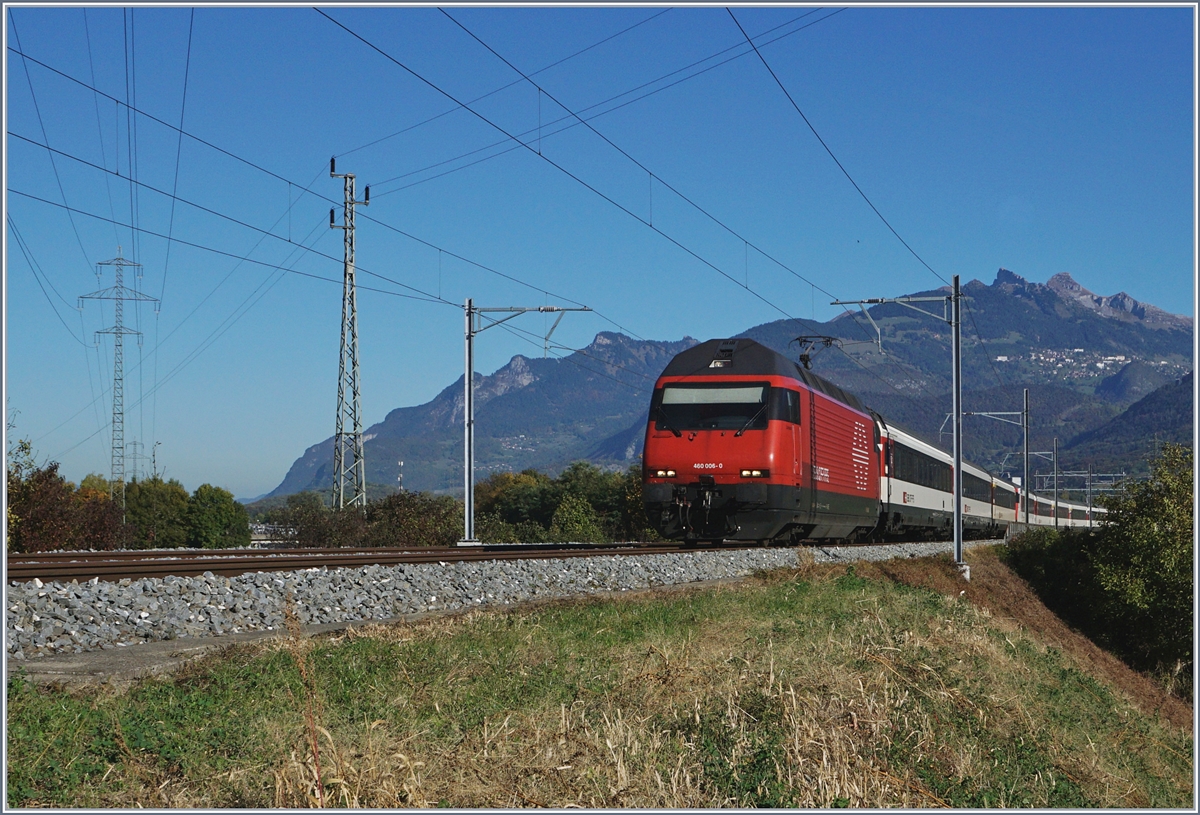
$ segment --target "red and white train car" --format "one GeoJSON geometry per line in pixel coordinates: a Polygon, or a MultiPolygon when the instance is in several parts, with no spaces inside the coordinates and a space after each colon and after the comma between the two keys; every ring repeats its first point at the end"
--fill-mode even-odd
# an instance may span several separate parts
{"type": "MultiPolygon", "coordinates": [[[[643,498],[650,522],[667,538],[695,540],[857,539],[951,534],[953,516],[952,457],[868,410],[855,396],[809,372],[782,355],[747,338],[704,342],[675,356],[656,382],[645,439],[643,498]]],[[[964,461],[963,470],[963,530],[972,534],[996,534],[1021,518],[1017,488],[964,461]]],[[[1087,508],[1059,502],[1059,524],[1078,525],[1091,521],[1087,508]]],[[[1054,522],[1051,504],[1039,498],[1037,512],[1031,511],[1030,522],[1054,522]]]]}

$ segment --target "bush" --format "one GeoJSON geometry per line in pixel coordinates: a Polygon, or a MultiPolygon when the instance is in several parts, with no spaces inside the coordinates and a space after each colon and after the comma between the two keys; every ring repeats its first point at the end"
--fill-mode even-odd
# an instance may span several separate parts
{"type": "Polygon", "coordinates": [[[1191,697],[1190,675],[1193,658],[1193,538],[1192,451],[1169,443],[1151,465],[1150,480],[1130,484],[1104,502],[1107,512],[1098,531],[1035,529],[1013,539],[1003,559],[1034,588],[1048,608],[1135,668],[1151,672],[1163,679],[1171,690],[1184,697],[1191,697]]]}
{"type": "Polygon", "coordinates": [[[596,529],[583,532],[599,541],[657,539],[648,524],[642,500],[641,465],[636,464],[623,471],[606,471],[588,462],[575,462],[553,479],[535,470],[526,470],[520,473],[496,473],[476,485],[475,491],[480,539],[490,542],[508,541],[535,542],[559,539],[551,531],[555,516],[567,496],[572,495],[584,501],[591,509],[596,529]]]}
{"type": "Polygon", "coordinates": [[[134,481],[127,485],[125,492],[125,522],[132,528],[128,531],[132,548],[181,548],[188,545],[189,534],[188,519],[189,494],[178,480],[163,481],[158,475],[143,481],[134,481]]]}
{"type": "Polygon", "coordinates": [[[400,492],[368,504],[366,518],[366,546],[449,546],[461,539],[463,532],[463,505],[449,496],[434,496],[424,493],[400,492]]]}
{"type": "Polygon", "coordinates": [[[224,549],[248,546],[250,542],[249,518],[244,506],[235,500],[232,494],[226,490],[209,484],[202,484],[189,499],[186,513],[187,541],[189,547],[209,549],[224,549]]]}
{"type": "Polygon", "coordinates": [[[600,527],[596,512],[586,499],[572,492],[564,496],[554,514],[547,539],[554,542],[581,542],[596,543],[605,541],[606,537],[600,527]]]}
{"type": "Polygon", "coordinates": [[[301,548],[342,548],[400,546],[448,546],[459,540],[462,534],[462,503],[446,496],[434,496],[423,493],[401,492],[367,503],[366,512],[354,507],[347,507],[340,510],[325,506],[319,493],[308,492],[287,496],[285,507],[274,508],[264,515],[264,521],[291,529],[293,540],[301,548]]]}
{"type": "Polygon", "coordinates": [[[84,549],[107,550],[115,548],[122,542],[121,509],[107,494],[90,489],[76,489],[58,473],[58,463],[36,464],[29,440],[21,440],[9,449],[7,467],[7,526],[6,551],[26,553],[84,549]]]}
{"type": "Polygon", "coordinates": [[[1125,629],[1129,655],[1137,664],[1163,674],[1189,674],[1193,655],[1193,521],[1193,455],[1191,449],[1167,443],[1151,466],[1150,479],[1132,484],[1104,502],[1107,511],[1102,532],[1091,555],[1098,583],[1103,587],[1109,608],[1108,615],[1125,629]]]}

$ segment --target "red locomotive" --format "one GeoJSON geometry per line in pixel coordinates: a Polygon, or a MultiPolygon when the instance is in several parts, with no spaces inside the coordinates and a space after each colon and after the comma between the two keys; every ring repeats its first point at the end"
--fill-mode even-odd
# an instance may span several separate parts
{"type": "MultiPolygon", "coordinates": [[[[952,466],[950,455],[885,422],[852,395],[752,339],[706,341],[677,355],[660,375],[653,393],[644,449],[643,497],[649,520],[668,539],[762,541],[950,534],[953,513],[952,466]]],[[[964,532],[995,534],[1020,518],[1020,490],[964,462],[964,532]]],[[[1095,510],[1059,502],[1053,514],[1066,525],[1091,524],[1095,510]]],[[[1040,498],[1031,508],[1031,523],[1052,523],[1050,502],[1040,498]]]]}

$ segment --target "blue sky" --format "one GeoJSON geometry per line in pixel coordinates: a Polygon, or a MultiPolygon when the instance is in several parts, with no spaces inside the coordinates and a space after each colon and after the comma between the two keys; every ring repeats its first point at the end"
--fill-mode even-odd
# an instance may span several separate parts
{"type": "MultiPolygon", "coordinates": [[[[371,204],[358,210],[357,250],[363,411],[368,425],[396,407],[424,403],[462,374],[463,299],[485,306],[588,305],[595,314],[567,314],[553,340],[578,349],[604,329],[664,340],[726,336],[786,315],[826,320],[838,313],[829,300],[898,295],[941,285],[874,214],[790,103],[723,8],[449,8],[461,27],[436,8],[326,8],[327,14],[395,59],[395,63],[310,8],[7,8],[6,15],[5,388],[14,430],[73,480],[110,469],[112,344],[94,333],[113,324],[112,304],[76,299],[114,283],[95,266],[121,253],[143,265],[139,287],[162,307],[125,305],[125,324],[143,332],[125,347],[125,439],[157,450],[158,468],[191,489],[210,481],[246,499],[275,488],[296,456],[334,430],[341,299],[341,231],[328,229],[330,201],[342,201],[342,182],[328,177],[329,156],[372,191],[371,204]],[[636,162],[575,121],[564,108],[603,114],[588,122],[636,162]],[[670,192],[671,185],[733,231],[726,230],[670,192]],[[530,75],[540,92],[470,35],[530,75]]],[[[991,281],[1001,265],[1039,283],[1062,271],[1101,295],[1122,291],[1174,313],[1194,314],[1194,22],[1191,8],[733,8],[738,20],[821,138],[899,235],[941,276],[991,281]]],[[[530,314],[513,322],[528,335],[488,331],[477,343],[477,371],[490,372],[518,353],[537,356],[550,318],[530,314]]]]}

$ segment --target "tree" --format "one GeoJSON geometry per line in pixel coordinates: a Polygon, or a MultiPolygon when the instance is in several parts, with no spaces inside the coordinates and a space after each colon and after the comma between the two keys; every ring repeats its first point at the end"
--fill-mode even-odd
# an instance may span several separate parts
{"type": "MultiPolygon", "coordinates": [[[[165,481],[158,475],[142,481],[134,481],[127,485],[125,494],[126,508],[126,523],[131,526],[131,542],[135,548],[180,548],[188,545],[189,528],[187,519],[189,494],[178,480],[165,481]]],[[[94,476],[83,479],[85,484],[94,476]]]]}
{"type": "Polygon", "coordinates": [[[186,515],[187,545],[193,548],[216,549],[233,548],[250,544],[249,518],[244,506],[235,500],[232,494],[226,490],[209,484],[203,484],[189,497],[186,515]]]}
{"type": "Polygon", "coordinates": [[[38,466],[29,440],[21,440],[9,447],[7,474],[7,526],[6,549],[13,552],[38,552],[88,549],[105,550],[115,548],[122,540],[120,507],[109,500],[108,494],[89,489],[76,489],[58,473],[58,463],[52,461],[38,466]]]}
{"type": "Polygon", "coordinates": [[[549,540],[557,542],[603,542],[606,538],[596,513],[591,504],[582,496],[568,492],[561,501],[554,514],[548,536],[549,540]]]}
{"type": "Polygon", "coordinates": [[[1193,617],[1193,452],[1188,447],[1167,443],[1151,466],[1150,479],[1133,483],[1106,500],[1103,528],[1090,557],[1098,579],[1107,594],[1111,620],[1127,628],[1140,662],[1166,672],[1192,661],[1193,617]]]}
{"type": "Polygon", "coordinates": [[[620,535],[616,536],[624,540],[635,541],[652,541],[661,539],[656,530],[650,525],[643,498],[643,485],[642,466],[640,462],[629,467],[624,474],[622,481],[623,493],[623,500],[620,535]]]}
{"type": "Polygon", "coordinates": [[[450,546],[461,537],[463,530],[463,505],[449,496],[433,496],[425,493],[399,492],[368,504],[366,519],[367,524],[366,543],[371,546],[450,546]]]}
{"type": "Polygon", "coordinates": [[[110,481],[99,474],[91,473],[84,477],[80,483],[79,488],[81,490],[87,489],[107,495],[111,493],[110,481]]]}

